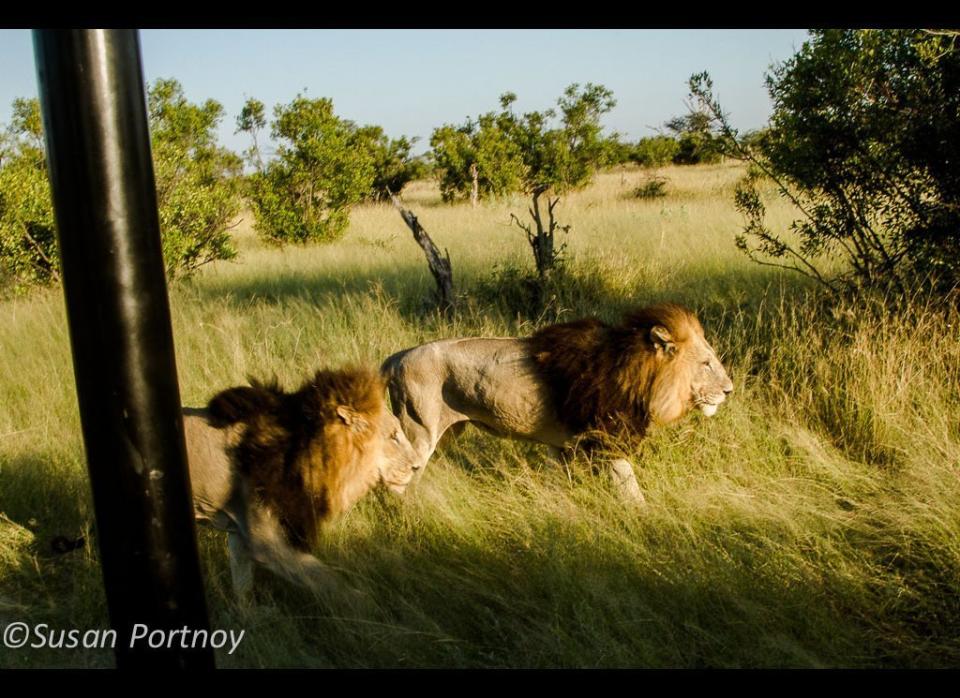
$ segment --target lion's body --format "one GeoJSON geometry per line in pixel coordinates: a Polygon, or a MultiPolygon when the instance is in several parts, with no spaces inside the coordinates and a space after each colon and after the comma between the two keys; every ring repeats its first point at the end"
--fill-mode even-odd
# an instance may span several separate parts
{"type": "MultiPolygon", "coordinates": [[[[552,408],[545,384],[539,379],[525,341],[513,338],[467,338],[435,341],[396,354],[388,359],[383,366],[394,407],[404,429],[415,448],[430,442],[429,452],[448,428],[458,423],[468,421],[501,435],[537,441],[560,447],[568,445],[572,434],[562,426],[552,408]]],[[[430,454],[423,453],[423,463],[430,454]]]]}
{"type": "Polygon", "coordinates": [[[316,590],[336,584],[335,579],[308,551],[320,525],[345,512],[380,480],[400,492],[412,478],[413,452],[395,417],[386,408],[383,382],[369,371],[321,371],[298,391],[288,394],[273,384],[231,388],[216,395],[205,409],[184,409],[184,423],[196,515],[201,522],[228,531],[234,582],[242,594],[249,586],[252,576],[249,559],[262,563],[287,578],[316,590]]]}
{"type": "MultiPolygon", "coordinates": [[[[527,338],[477,338],[440,340],[402,351],[386,359],[381,370],[387,382],[393,408],[417,454],[421,472],[446,429],[467,421],[500,435],[537,441],[563,451],[586,432],[604,432],[617,436],[642,437],[651,425],[674,422],[696,406],[711,415],[733,387],[694,315],[680,306],[662,303],[626,316],[624,324],[611,326],[593,318],[550,326],[527,338]]],[[[619,479],[634,477],[625,475],[620,465],[619,479]]]]}

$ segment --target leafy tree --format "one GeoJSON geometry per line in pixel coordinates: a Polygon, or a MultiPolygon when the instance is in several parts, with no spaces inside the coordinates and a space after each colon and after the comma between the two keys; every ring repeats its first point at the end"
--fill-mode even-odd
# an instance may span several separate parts
{"type": "Polygon", "coordinates": [[[266,125],[265,107],[263,103],[253,98],[249,98],[245,103],[237,120],[237,132],[246,132],[250,134],[252,139],[252,145],[244,154],[245,158],[259,171],[265,169],[258,139],[258,135],[266,125]]]}
{"type": "Polygon", "coordinates": [[[785,267],[809,275],[831,288],[892,286],[903,289],[934,278],[949,285],[960,281],[960,86],[960,54],[957,34],[909,30],[816,30],[796,55],[774,68],[767,78],[767,86],[775,106],[768,131],[750,147],[745,146],[714,98],[709,76],[704,73],[691,78],[691,93],[719,124],[732,152],[752,163],[750,173],[737,189],[736,204],[747,220],[737,245],[758,262],[785,267]],[[790,234],[774,230],[766,221],[761,185],[771,181],[779,192],[794,203],[801,215],[789,226],[790,234]],[[839,271],[827,273],[824,262],[831,258],[843,260],[839,271]]]}
{"type": "MultiPolygon", "coordinates": [[[[408,182],[427,176],[428,168],[424,158],[411,156],[411,150],[417,140],[404,137],[395,140],[388,137],[380,126],[366,126],[357,130],[358,143],[368,150],[373,160],[374,176],[370,191],[364,196],[377,200],[384,198],[387,190],[398,194],[408,182]]],[[[266,125],[265,109],[263,103],[255,99],[248,99],[237,119],[237,132],[246,132],[251,135],[252,145],[245,153],[245,158],[259,173],[265,169],[258,136],[266,125]]]]}
{"type": "Polygon", "coordinates": [[[598,168],[616,160],[616,137],[603,137],[600,118],[616,105],[611,92],[601,85],[586,84],[583,89],[573,83],[557,101],[558,110],[534,111],[519,116],[511,110],[517,96],[509,91],[500,96],[500,112],[489,112],[458,127],[446,125],[435,130],[431,139],[432,152],[444,200],[467,195],[472,185],[472,167],[478,175],[480,191],[486,196],[495,196],[520,191],[531,197],[530,222],[526,223],[515,216],[511,218],[527,235],[541,280],[548,276],[556,265],[562,249],[555,246],[555,233],[569,229],[557,222],[554,213],[561,194],[587,184],[598,168]],[[540,199],[548,194],[545,211],[540,199]]]}
{"type": "Polygon", "coordinates": [[[673,118],[665,124],[666,129],[672,133],[677,143],[677,149],[672,161],[677,164],[705,164],[718,162],[723,154],[723,145],[720,138],[716,121],[708,111],[699,107],[693,107],[688,114],[673,118]]]}
{"type": "Polygon", "coordinates": [[[199,106],[188,102],[179,83],[171,79],[159,79],[148,89],[148,109],[162,243],[168,277],[188,275],[209,262],[236,257],[236,252],[231,243],[228,225],[240,210],[239,180],[242,170],[242,160],[234,153],[217,145],[216,128],[224,114],[223,106],[211,99],[199,106]]]}
{"type": "Polygon", "coordinates": [[[554,212],[562,194],[582,187],[589,183],[598,169],[606,164],[607,148],[599,120],[616,105],[612,92],[603,86],[589,83],[582,88],[577,84],[570,85],[558,100],[559,123],[550,129],[550,122],[558,116],[554,110],[526,113],[519,119],[507,110],[512,100],[501,98],[505,110],[502,116],[522,154],[523,168],[521,172],[522,190],[532,198],[528,211],[532,222],[526,224],[514,215],[512,220],[527,234],[541,282],[548,278],[557,264],[563,248],[555,245],[556,231],[568,232],[570,226],[561,226],[556,220],[554,212]],[[541,198],[547,194],[546,212],[541,205],[541,198]]]}
{"type": "Polygon", "coordinates": [[[387,191],[397,194],[410,182],[425,175],[426,169],[421,160],[411,157],[411,150],[417,139],[402,137],[398,139],[390,139],[379,126],[366,126],[358,130],[359,138],[372,157],[374,173],[372,184],[367,196],[377,201],[388,197],[387,191]]]}
{"type": "MultiPolygon", "coordinates": [[[[200,107],[186,101],[181,87],[175,80],[158,80],[148,90],[148,110],[164,259],[168,276],[188,275],[210,261],[234,257],[226,226],[239,210],[237,178],[241,163],[238,157],[216,145],[215,130],[224,110],[212,99],[200,107]]],[[[38,99],[19,99],[14,101],[12,119],[0,147],[0,266],[7,283],[18,290],[59,280],[59,263],[44,147],[40,107],[38,99]]]]}
{"type": "MultiPolygon", "coordinates": [[[[376,177],[375,158],[369,146],[371,133],[357,128],[353,122],[339,118],[334,114],[332,99],[311,99],[299,94],[290,104],[275,106],[271,134],[279,142],[276,159],[260,167],[249,179],[248,195],[254,209],[257,230],[267,239],[276,242],[306,242],[335,240],[343,234],[349,221],[349,208],[371,192],[376,177]]],[[[263,126],[262,105],[255,100],[249,100],[238,121],[239,130],[254,133],[263,126]]]]}
{"type": "Polygon", "coordinates": [[[641,138],[633,148],[629,158],[642,167],[662,167],[672,162],[679,152],[680,145],[677,140],[669,136],[659,135],[658,136],[641,138]]]}
{"type": "Polygon", "coordinates": [[[497,196],[519,191],[531,197],[529,224],[512,215],[512,220],[526,232],[541,280],[548,276],[556,265],[562,249],[555,246],[555,233],[569,228],[558,223],[554,214],[560,195],[588,183],[598,168],[617,160],[617,137],[603,137],[600,118],[615,106],[612,92],[601,85],[586,84],[583,88],[573,83],[557,101],[558,110],[534,111],[517,116],[511,108],[517,96],[509,91],[500,96],[500,112],[488,112],[459,126],[445,125],[435,130],[431,138],[432,155],[444,200],[468,196],[473,184],[473,172],[477,173],[480,192],[485,196],[497,196]],[[547,194],[546,208],[540,198],[547,194]]]}
{"type": "MultiPolygon", "coordinates": [[[[483,198],[503,196],[520,190],[523,161],[519,146],[512,137],[514,122],[511,114],[491,112],[480,116],[476,121],[469,119],[461,126],[444,125],[434,130],[430,143],[435,175],[438,179],[443,199],[447,201],[470,196],[473,184],[473,167],[477,174],[479,195],[483,198]]],[[[515,99],[515,95],[508,93],[500,98],[504,111],[515,99]]]]}
{"type": "Polygon", "coordinates": [[[16,99],[13,104],[13,115],[2,142],[0,168],[0,262],[4,283],[20,290],[33,285],[58,280],[59,270],[52,205],[43,146],[43,137],[39,101],[35,99],[16,99]]]}
{"type": "Polygon", "coordinates": [[[623,165],[634,160],[636,145],[621,140],[622,136],[618,133],[613,133],[605,139],[603,160],[609,166],[623,165]]]}

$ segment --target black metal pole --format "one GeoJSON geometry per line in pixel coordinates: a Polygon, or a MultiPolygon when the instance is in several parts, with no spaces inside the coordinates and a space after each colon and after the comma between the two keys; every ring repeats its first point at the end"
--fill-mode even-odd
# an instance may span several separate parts
{"type": "Polygon", "coordinates": [[[138,38],[135,30],[36,30],[34,44],[81,421],[95,509],[100,556],[111,623],[118,634],[116,651],[117,667],[202,668],[214,666],[211,648],[185,648],[175,639],[172,647],[151,648],[146,637],[131,644],[134,623],[155,630],[209,630],[197,549],[169,307],[165,279],[138,38]]]}

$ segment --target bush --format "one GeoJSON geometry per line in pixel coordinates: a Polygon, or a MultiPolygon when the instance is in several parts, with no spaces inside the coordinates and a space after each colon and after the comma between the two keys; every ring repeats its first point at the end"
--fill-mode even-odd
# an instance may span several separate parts
{"type": "Polygon", "coordinates": [[[649,177],[644,182],[634,189],[633,194],[634,198],[645,199],[651,199],[665,197],[666,195],[665,187],[668,181],[665,177],[649,177]]]}
{"type": "MultiPolygon", "coordinates": [[[[240,209],[238,183],[242,163],[236,155],[216,145],[215,129],[224,112],[221,106],[210,99],[200,107],[186,101],[180,84],[173,80],[158,80],[148,90],[148,111],[164,261],[168,277],[189,275],[208,262],[235,256],[226,227],[240,209]]],[[[12,121],[0,147],[0,271],[6,285],[18,291],[59,280],[59,261],[53,211],[44,150],[39,100],[18,99],[14,101],[12,121]]]]}
{"type": "Polygon", "coordinates": [[[47,283],[59,279],[59,271],[51,197],[43,148],[42,124],[38,100],[16,99],[13,104],[13,117],[0,145],[0,263],[4,285],[19,291],[33,285],[47,283]]]}
{"type": "Polygon", "coordinates": [[[723,153],[722,147],[718,139],[710,133],[689,132],[679,135],[677,151],[672,160],[676,164],[688,165],[701,164],[714,164],[721,160],[723,153]]]}
{"type": "Polygon", "coordinates": [[[666,128],[675,135],[678,144],[671,161],[675,164],[708,164],[718,162],[722,157],[724,149],[719,126],[713,114],[705,107],[699,105],[690,110],[687,115],[674,118],[666,123],[666,128]]]}
{"type": "Polygon", "coordinates": [[[813,277],[831,289],[890,286],[900,290],[928,282],[949,286],[960,282],[960,88],[960,55],[957,32],[930,32],[919,30],[816,30],[795,56],[773,69],[766,82],[775,106],[769,129],[748,148],[738,138],[712,94],[712,85],[706,72],[691,78],[691,93],[719,122],[734,154],[754,165],[736,193],[736,204],[747,220],[737,245],[758,262],[785,267],[813,277]],[[802,216],[789,225],[789,234],[774,230],[766,223],[762,192],[765,181],[795,203],[802,216]],[[827,269],[829,260],[842,260],[839,272],[827,269]]]}
{"type": "Polygon", "coordinates": [[[562,321],[595,314],[596,308],[608,305],[618,308],[627,308],[634,300],[636,290],[622,274],[591,258],[572,260],[556,269],[548,279],[541,279],[536,273],[517,264],[496,265],[488,275],[478,280],[472,296],[481,305],[485,314],[492,308],[502,316],[541,323],[562,321]]]}
{"type": "Polygon", "coordinates": [[[291,104],[275,106],[272,136],[281,141],[276,159],[265,165],[259,151],[256,135],[266,124],[262,102],[249,99],[237,120],[238,131],[249,132],[254,140],[246,158],[258,170],[248,178],[248,196],[254,209],[257,231],[269,241],[302,243],[335,240],[342,236],[348,224],[350,207],[364,199],[382,199],[388,190],[398,194],[406,184],[427,172],[423,160],[410,155],[414,140],[403,137],[392,141],[379,126],[360,127],[335,115],[332,101],[326,98],[311,100],[299,94],[291,104]]]}
{"type": "Polygon", "coordinates": [[[358,131],[361,141],[372,157],[374,174],[370,190],[365,197],[376,201],[387,197],[387,190],[398,195],[409,182],[425,177],[427,169],[422,160],[411,156],[411,150],[417,139],[402,137],[398,139],[390,139],[379,126],[367,126],[358,131]]]}
{"type": "Polygon", "coordinates": [[[668,136],[654,136],[640,139],[634,148],[630,158],[640,166],[649,168],[662,167],[672,162],[679,150],[679,144],[677,140],[668,136]]]}
{"type": "Polygon", "coordinates": [[[444,201],[451,201],[470,197],[473,184],[472,168],[476,167],[479,197],[484,198],[503,196],[520,190],[522,186],[523,156],[520,144],[515,141],[512,134],[512,122],[505,113],[498,115],[492,112],[480,116],[476,121],[469,119],[461,126],[445,125],[435,129],[431,137],[431,157],[444,201]]]}
{"type": "Polygon", "coordinates": [[[236,252],[231,243],[228,224],[240,211],[240,177],[242,173],[242,161],[235,153],[216,145],[216,128],[223,116],[223,106],[210,99],[201,106],[189,104],[178,81],[160,79],[148,90],[148,98],[153,158],[164,259],[169,277],[189,275],[211,261],[235,258],[236,252]]]}

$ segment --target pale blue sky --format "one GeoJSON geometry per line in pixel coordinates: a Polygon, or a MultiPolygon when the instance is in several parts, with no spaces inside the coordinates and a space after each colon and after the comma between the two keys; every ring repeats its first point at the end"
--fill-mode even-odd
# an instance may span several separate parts
{"type": "MultiPolygon", "coordinates": [[[[244,135],[234,135],[236,117],[247,95],[261,99],[269,110],[306,89],[308,96],[333,98],[336,114],[363,124],[380,124],[390,136],[420,136],[416,152],[425,150],[432,128],[497,108],[499,95],[507,90],[518,94],[517,111],[550,108],[569,83],[601,83],[613,91],[618,104],[603,123],[633,140],[654,133],[650,128],[684,112],[688,76],[705,69],[711,73],[717,93],[736,127],[746,130],[764,125],[772,109],[762,79],[769,66],[791,56],[806,39],[806,30],[150,30],[140,31],[145,78],[172,77],[180,81],[190,101],[217,99],[228,112],[220,128],[222,144],[239,151],[249,144],[244,135]]],[[[8,123],[13,98],[37,95],[31,34],[28,30],[0,30],[0,123],[8,123]]]]}

